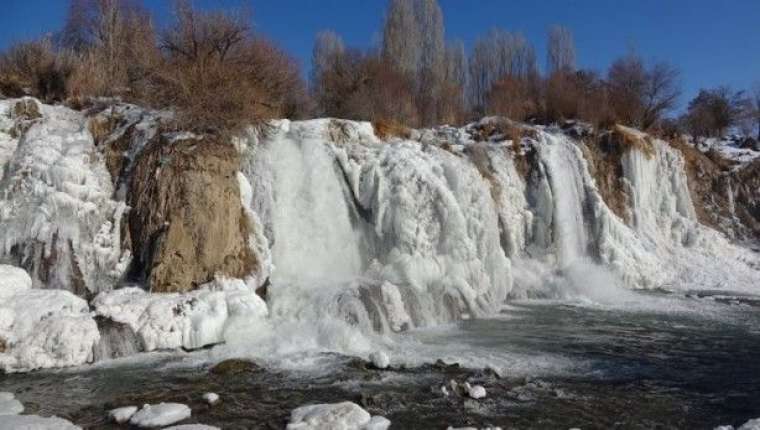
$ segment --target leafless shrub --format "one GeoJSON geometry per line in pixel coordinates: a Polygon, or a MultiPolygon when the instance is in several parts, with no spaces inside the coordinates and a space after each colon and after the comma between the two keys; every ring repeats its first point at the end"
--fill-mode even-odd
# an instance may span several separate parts
{"type": "Polygon", "coordinates": [[[165,53],[164,63],[152,73],[146,97],[155,105],[177,108],[179,127],[200,130],[233,130],[244,125],[256,125],[269,118],[285,115],[294,111],[295,98],[305,93],[296,64],[291,58],[267,40],[253,35],[248,25],[249,19],[244,11],[227,12],[223,11],[202,12],[191,7],[187,1],[177,1],[175,9],[175,23],[163,34],[161,45],[165,53]]]}
{"type": "Polygon", "coordinates": [[[0,89],[7,96],[33,95],[48,102],[64,100],[66,96],[66,83],[73,72],[76,64],[75,56],[70,52],[56,52],[50,39],[46,38],[33,41],[16,44],[10,47],[7,52],[0,57],[0,89]]]}
{"type": "Polygon", "coordinates": [[[490,115],[504,116],[514,120],[523,121],[537,114],[538,108],[531,94],[527,79],[512,77],[505,77],[494,83],[487,97],[487,108],[486,113],[490,115]]]}
{"type": "Polygon", "coordinates": [[[630,54],[612,63],[608,73],[609,96],[611,107],[617,121],[643,129],[647,129],[655,125],[664,115],[675,107],[680,93],[678,78],[679,74],[675,68],[665,63],[660,63],[647,67],[637,55],[630,54]]]}

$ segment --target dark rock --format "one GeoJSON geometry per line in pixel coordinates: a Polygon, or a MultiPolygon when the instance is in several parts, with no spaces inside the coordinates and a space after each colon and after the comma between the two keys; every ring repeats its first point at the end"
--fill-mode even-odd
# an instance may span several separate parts
{"type": "Polygon", "coordinates": [[[243,373],[252,373],[261,370],[260,366],[251,361],[240,359],[229,359],[216,364],[209,371],[211,374],[223,376],[235,375],[243,373]]]}
{"type": "Polygon", "coordinates": [[[129,325],[114,321],[109,318],[98,316],[95,318],[100,335],[100,339],[98,343],[93,349],[94,360],[97,361],[108,359],[112,359],[134,355],[145,350],[143,343],[129,325]]]}

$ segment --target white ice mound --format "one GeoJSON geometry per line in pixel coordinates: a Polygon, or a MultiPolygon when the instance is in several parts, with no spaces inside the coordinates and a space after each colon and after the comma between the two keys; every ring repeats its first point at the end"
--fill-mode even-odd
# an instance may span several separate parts
{"type": "Polygon", "coordinates": [[[300,407],[292,411],[287,430],[383,430],[388,428],[391,422],[382,417],[373,417],[366,411],[355,403],[348,402],[331,404],[319,404],[300,407]]]}
{"type": "Polygon", "coordinates": [[[476,399],[481,399],[486,397],[486,391],[484,387],[480,385],[476,385],[472,386],[468,382],[464,382],[464,387],[469,397],[476,399]]]}
{"type": "Polygon", "coordinates": [[[121,407],[111,410],[108,415],[110,419],[116,423],[121,424],[128,422],[134,414],[138,411],[138,407],[134,406],[124,406],[126,407],[121,407]]]}
{"type": "MultiPolygon", "coordinates": [[[[14,150],[10,157],[0,154],[0,158],[5,174],[0,186],[0,260],[24,261],[36,286],[60,289],[75,290],[79,294],[110,288],[123,272],[130,256],[121,252],[120,220],[126,208],[125,203],[112,200],[113,188],[110,175],[87,127],[83,114],[61,106],[40,105],[42,117],[34,121],[27,131],[14,139],[0,127],[0,146],[12,139],[14,150]]],[[[0,110],[7,110],[16,100],[0,101],[0,110]]]]}
{"type": "Polygon", "coordinates": [[[760,430],[760,418],[755,418],[757,419],[752,419],[748,421],[739,427],[735,429],[732,425],[718,426],[713,430],[760,430]]]}
{"type": "Polygon", "coordinates": [[[370,361],[375,368],[380,369],[385,369],[389,367],[390,363],[390,359],[387,354],[383,351],[378,351],[371,353],[369,357],[370,361]]]}
{"type": "Polygon", "coordinates": [[[17,293],[31,289],[32,285],[32,281],[26,270],[12,266],[0,264],[0,300],[4,300],[17,293]]]}
{"type": "Polygon", "coordinates": [[[176,426],[166,427],[162,430],[222,430],[218,427],[201,424],[186,424],[184,425],[180,425],[176,426]]]}
{"type": "Polygon", "coordinates": [[[33,289],[20,291],[0,301],[0,339],[5,345],[5,351],[0,354],[0,368],[8,372],[78,365],[91,361],[93,348],[100,338],[95,321],[91,316],[87,302],[67,291],[57,290],[40,290],[33,289]]]}
{"type": "Polygon", "coordinates": [[[0,430],[81,430],[81,428],[66,420],[56,417],[42,417],[34,415],[7,415],[5,416],[0,416],[0,430]]]}
{"type": "Polygon", "coordinates": [[[211,392],[207,393],[205,393],[202,397],[204,401],[210,405],[214,405],[215,404],[220,400],[220,396],[218,394],[211,392]]]}
{"type": "Polygon", "coordinates": [[[143,428],[152,428],[168,426],[188,418],[191,416],[191,410],[187,405],[176,403],[161,403],[157,405],[146,405],[132,416],[129,422],[132,425],[143,428]]]}
{"type": "Polygon", "coordinates": [[[4,392],[0,392],[0,415],[16,415],[20,414],[24,411],[24,407],[22,403],[16,399],[13,393],[4,392]]]}
{"type": "Polygon", "coordinates": [[[195,291],[183,294],[176,293],[150,294],[139,288],[130,287],[99,294],[92,302],[97,314],[128,325],[135,331],[142,341],[147,351],[182,348],[195,349],[222,342],[228,330],[239,330],[247,324],[258,324],[268,313],[266,303],[257,295],[252,287],[241,280],[221,278],[195,291]]]}

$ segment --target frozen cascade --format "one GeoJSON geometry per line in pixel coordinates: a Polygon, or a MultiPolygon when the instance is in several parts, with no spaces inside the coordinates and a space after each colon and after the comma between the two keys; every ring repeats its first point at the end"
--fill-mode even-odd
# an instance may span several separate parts
{"type": "MultiPolygon", "coordinates": [[[[64,107],[44,105],[30,99],[26,99],[39,105],[41,117],[31,122],[26,132],[13,139],[11,132],[3,129],[4,119],[0,121],[0,146],[14,145],[16,149],[11,153],[0,150],[0,163],[5,164],[0,183],[0,260],[28,268],[36,288],[69,289],[80,296],[111,288],[120,277],[130,260],[129,252],[121,250],[121,219],[127,208],[125,204],[112,199],[113,189],[110,176],[86,126],[86,119],[82,114],[64,107]]],[[[0,101],[0,116],[4,115],[14,101],[0,101]]]]}
{"type": "Polygon", "coordinates": [[[585,202],[586,195],[582,170],[586,167],[581,163],[582,158],[576,146],[566,144],[561,136],[545,133],[541,133],[542,140],[538,148],[551,187],[553,199],[553,229],[555,236],[555,242],[559,266],[564,267],[569,266],[581,258],[586,256],[587,237],[582,206],[585,202]]]}
{"type": "MultiPolygon", "coordinates": [[[[491,185],[466,158],[418,142],[400,141],[389,144],[377,139],[369,123],[338,122],[333,120],[318,120],[294,123],[280,122],[276,131],[257,144],[242,168],[256,195],[251,205],[259,214],[273,248],[273,272],[267,297],[273,317],[289,321],[318,321],[323,327],[328,324],[361,327],[361,332],[388,332],[452,321],[467,315],[486,315],[502,304],[511,287],[511,266],[500,245],[499,214],[491,194],[491,185]]],[[[522,228],[509,234],[516,248],[525,240],[522,228]]]]}
{"type": "Polygon", "coordinates": [[[276,200],[272,217],[274,230],[273,261],[278,270],[273,273],[272,283],[277,284],[292,283],[303,284],[316,281],[335,282],[350,280],[360,273],[361,267],[358,233],[352,227],[348,209],[341,182],[337,175],[334,157],[318,137],[308,135],[294,136],[284,133],[274,138],[269,145],[271,149],[272,168],[275,173],[274,189],[276,200]]]}

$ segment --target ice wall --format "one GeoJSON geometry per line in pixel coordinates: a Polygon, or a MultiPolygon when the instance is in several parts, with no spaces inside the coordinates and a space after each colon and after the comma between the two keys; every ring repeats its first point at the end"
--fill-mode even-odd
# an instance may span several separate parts
{"type": "MultiPolygon", "coordinates": [[[[26,132],[19,134],[0,127],[0,160],[4,174],[0,181],[0,260],[20,265],[28,269],[37,288],[65,289],[83,295],[112,287],[129,262],[129,253],[121,251],[120,223],[127,206],[112,199],[113,189],[110,176],[86,126],[84,115],[64,107],[56,107],[39,104],[40,118],[31,121],[26,132]]],[[[0,111],[8,112],[15,100],[0,101],[0,111]]]]}
{"type": "Polygon", "coordinates": [[[433,146],[410,141],[382,142],[376,138],[370,124],[316,120],[297,123],[281,123],[277,131],[263,139],[247,174],[254,190],[271,189],[260,194],[253,207],[261,211],[272,244],[274,270],[268,296],[273,315],[312,315],[317,309],[371,330],[395,330],[450,321],[466,315],[485,315],[494,310],[505,298],[511,287],[510,263],[500,245],[499,215],[491,195],[491,185],[466,158],[433,146]]]}

